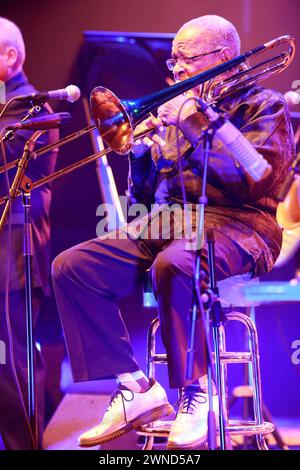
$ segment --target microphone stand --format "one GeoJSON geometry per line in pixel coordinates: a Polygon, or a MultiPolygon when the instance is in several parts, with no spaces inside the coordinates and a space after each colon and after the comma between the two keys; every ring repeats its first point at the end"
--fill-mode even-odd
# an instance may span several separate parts
{"type": "Polygon", "coordinates": [[[33,439],[32,446],[35,451],[38,447],[38,413],[36,397],[35,374],[35,346],[33,326],[32,293],[31,269],[32,251],[32,241],[30,213],[31,200],[30,195],[32,187],[32,182],[25,174],[29,160],[34,157],[33,151],[37,140],[45,131],[36,131],[26,143],[23,154],[17,165],[17,171],[9,192],[9,198],[6,202],[5,207],[0,222],[0,234],[1,234],[12,206],[12,202],[19,194],[20,189],[22,193],[22,202],[24,210],[24,221],[23,246],[25,269],[25,284],[26,306],[26,322],[27,344],[28,383],[28,417],[33,439]]]}
{"type": "Polygon", "coordinates": [[[218,291],[216,283],[215,270],[214,241],[212,232],[208,234],[208,252],[209,268],[210,288],[202,293],[200,290],[203,276],[201,272],[201,249],[204,243],[204,223],[205,207],[207,204],[206,190],[209,155],[212,148],[212,142],[215,130],[211,126],[203,132],[203,141],[204,145],[203,158],[203,166],[202,193],[199,199],[200,207],[200,219],[197,224],[196,245],[195,255],[196,254],[193,283],[192,299],[190,313],[190,327],[188,341],[188,345],[186,367],[186,378],[191,380],[193,367],[195,350],[195,340],[196,322],[199,317],[202,322],[205,335],[207,358],[208,394],[209,402],[208,423],[208,446],[210,450],[216,450],[216,418],[213,409],[213,383],[214,375],[211,347],[210,344],[210,320],[212,321],[216,368],[217,381],[214,380],[218,390],[219,406],[220,442],[220,446],[221,450],[226,450],[226,443],[225,416],[223,412],[221,389],[221,374],[219,340],[219,328],[225,317],[224,316],[218,296],[218,291]]]}

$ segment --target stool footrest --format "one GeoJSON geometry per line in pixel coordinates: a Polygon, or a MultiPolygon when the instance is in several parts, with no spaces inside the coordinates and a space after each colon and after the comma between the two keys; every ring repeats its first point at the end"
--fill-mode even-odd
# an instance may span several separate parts
{"type": "Polygon", "coordinates": [[[156,354],[152,355],[149,362],[151,362],[157,364],[167,364],[167,355],[165,354],[156,354]]]}
{"type": "Polygon", "coordinates": [[[269,422],[265,422],[258,424],[253,421],[247,421],[229,420],[228,430],[230,434],[247,436],[256,435],[260,434],[263,435],[269,434],[273,432],[275,428],[274,424],[269,422]]]}
{"type": "MultiPolygon", "coordinates": [[[[252,354],[249,352],[231,352],[225,351],[227,352],[221,352],[220,355],[221,362],[226,363],[248,363],[252,361],[252,354]]],[[[214,360],[215,358],[215,354],[213,353],[212,355],[214,360]]]]}
{"type": "MultiPolygon", "coordinates": [[[[227,352],[221,352],[220,354],[220,358],[222,363],[250,363],[252,360],[252,354],[249,352],[231,352],[225,351],[227,352]]],[[[167,358],[166,354],[155,354],[150,357],[150,362],[158,364],[163,364],[167,363],[167,358]]],[[[214,353],[212,354],[213,360],[215,360],[215,355],[214,353]]]]}
{"type": "Polygon", "coordinates": [[[169,435],[172,422],[172,421],[168,420],[165,421],[161,420],[157,420],[157,421],[144,425],[137,429],[136,430],[137,434],[142,435],[148,436],[165,437],[167,438],[169,435]]]}
{"type": "MultiPolygon", "coordinates": [[[[236,435],[240,435],[249,436],[261,434],[262,435],[270,434],[274,431],[275,427],[273,423],[265,422],[258,424],[253,421],[249,421],[229,420],[229,423],[226,429],[230,434],[236,435]]],[[[165,437],[167,438],[170,432],[172,421],[166,421],[159,420],[148,424],[141,427],[136,430],[137,434],[146,436],[161,437],[165,437]]]]}

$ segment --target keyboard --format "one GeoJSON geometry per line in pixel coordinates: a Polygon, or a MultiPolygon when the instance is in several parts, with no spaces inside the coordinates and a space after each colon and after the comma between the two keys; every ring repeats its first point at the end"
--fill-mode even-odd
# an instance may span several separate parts
{"type": "Polygon", "coordinates": [[[289,282],[262,282],[255,284],[251,284],[247,285],[243,288],[246,299],[250,301],[262,303],[265,302],[295,302],[300,301],[300,283],[293,280],[289,282]]]}

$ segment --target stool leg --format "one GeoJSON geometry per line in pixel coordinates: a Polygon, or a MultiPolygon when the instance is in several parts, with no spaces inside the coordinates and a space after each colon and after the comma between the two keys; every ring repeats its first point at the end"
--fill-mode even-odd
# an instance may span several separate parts
{"type": "MultiPolygon", "coordinates": [[[[260,362],[259,350],[257,330],[252,320],[249,318],[248,326],[250,337],[249,345],[252,358],[252,372],[253,394],[253,400],[254,418],[256,423],[260,425],[264,422],[263,411],[261,385],[260,362]]],[[[258,448],[261,450],[269,450],[264,434],[257,434],[256,437],[258,448]]]]}
{"type": "Polygon", "coordinates": [[[142,450],[151,450],[153,449],[154,441],[154,437],[152,436],[145,436],[145,442],[142,448],[142,450]]]}
{"type": "Polygon", "coordinates": [[[159,317],[155,317],[157,318],[153,319],[148,329],[147,337],[147,341],[146,364],[146,375],[148,379],[155,379],[155,363],[153,358],[155,357],[156,351],[156,337],[155,335],[160,323],[159,317]]]}
{"type": "MultiPolygon", "coordinates": [[[[148,379],[155,379],[155,363],[153,359],[155,355],[156,351],[156,339],[155,335],[160,323],[159,321],[159,317],[156,317],[151,323],[148,329],[147,336],[147,340],[146,363],[146,375],[148,379]]],[[[142,450],[152,450],[154,443],[154,436],[145,436],[145,441],[142,450]]]]}
{"type": "Polygon", "coordinates": [[[226,439],[227,412],[227,406],[224,406],[224,402],[226,401],[226,394],[224,376],[224,371],[222,371],[222,367],[220,357],[220,353],[223,345],[221,337],[220,327],[216,326],[213,326],[213,335],[215,354],[216,376],[218,382],[217,387],[219,394],[219,408],[220,442],[220,446],[221,450],[226,450],[227,448],[228,439],[226,439]]]}
{"type": "MultiPolygon", "coordinates": [[[[251,417],[253,418],[253,394],[252,371],[252,363],[244,364],[244,386],[250,386],[252,389],[252,398],[246,397],[243,398],[243,418],[245,421],[251,417]]],[[[254,436],[243,436],[243,450],[247,450],[250,445],[254,443],[254,436]]],[[[255,325],[255,306],[251,306],[246,308],[245,314],[253,321],[255,325]]],[[[245,350],[249,349],[249,336],[247,335],[247,331],[245,331],[245,350]]]]}
{"type": "MultiPolygon", "coordinates": [[[[228,405],[228,392],[227,369],[227,364],[221,361],[221,378],[220,382],[221,390],[222,406],[225,425],[228,425],[229,416],[228,415],[229,406],[228,405]]],[[[221,356],[226,350],[226,344],[225,329],[223,325],[221,325],[219,330],[220,350],[221,356]]],[[[231,438],[229,432],[225,432],[226,450],[232,450],[231,438]]]]}
{"type": "Polygon", "coordinates": [[[258,429],[255,435],[259,450],[269,450],[265,437],[265,433],[269,433],[270,428],[269,423],[265,423],[264,419],[261,386],[260,361],[258,339],[256,328],[254,322],[245,314],[238,312],[231,312],[227,317],[228,320],[236,320],[242,322],[247,329],[249,336],[249,359],[251,362],[251,382],[253,386],[251,388],[251,394],[253,394],[253,403],[254,425],[263,431],[261,433],[258,429]]]}

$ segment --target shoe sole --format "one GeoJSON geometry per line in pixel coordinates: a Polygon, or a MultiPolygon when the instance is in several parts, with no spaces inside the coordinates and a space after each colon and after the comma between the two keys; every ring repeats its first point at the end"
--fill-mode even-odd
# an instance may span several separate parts
{"type": "Polygon", "coordinates": [[[100,437],[79,442],[77,443],[81,447],[91,447],[96,446],[120,437],[131,431],[149,423],[169,415],[173,413],[174,411],[173,407],[169,404],[166,404],[161,406],[147,412],[139,416],[130,422],[124,427],[108,435],[100,437]]]}

